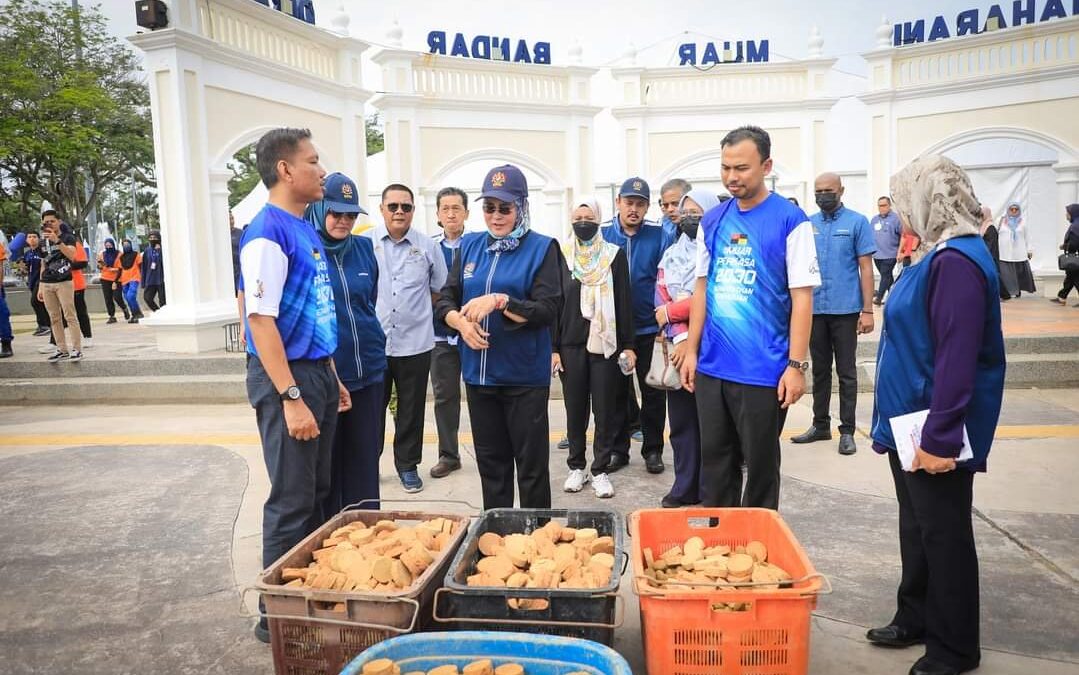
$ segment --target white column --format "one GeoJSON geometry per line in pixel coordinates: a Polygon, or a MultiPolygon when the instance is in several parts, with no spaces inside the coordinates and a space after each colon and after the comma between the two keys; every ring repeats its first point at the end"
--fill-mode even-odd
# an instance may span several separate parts
{"type": "Polygon", "coordinates": [[[145,67],[149,73],[157,178],[159,189],[162,243],[168,304],[143,323],[154,327],[159,351],[191,353],[224,348],[224,324],[236,320],[230,248],[222,245],[227,228],[227,176],[216,171],[211,190],[210,161],[207,151],[207,124],[200,73],[203,57],[182,48],[173,38],[160,38],[141,45],[146,51],[145,67]]]}

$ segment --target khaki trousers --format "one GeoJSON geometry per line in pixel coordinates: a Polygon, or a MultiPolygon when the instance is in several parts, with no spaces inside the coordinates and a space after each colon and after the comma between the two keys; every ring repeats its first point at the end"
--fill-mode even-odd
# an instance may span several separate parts
{"type": "Polygon", "coordinates": [[[71,337],[71,346],[74,351],[81,351],[81,334],[75,306],[73,282],[69,280],[64,282],[40,284],[44,302],[50,318],[52,332],[59,350],[63,352],[69,352],[68,343],[65,337],[63,322],[66,317],[71,337]]]}

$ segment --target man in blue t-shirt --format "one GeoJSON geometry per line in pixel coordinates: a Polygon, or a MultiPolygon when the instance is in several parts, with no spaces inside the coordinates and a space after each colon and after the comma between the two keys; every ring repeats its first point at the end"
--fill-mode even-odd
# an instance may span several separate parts
{"type": "Polygon", "coordinates": [[[746,126],[728,133],[722,141],[722,179],[733,198],[705,213],[697,240],[697,280],[692,303],[689,336],[680,368],[685,389],[696,394],[701,436],[701,498],[704,506],[778,508],[780,475],[780,436],[788,409],[804,394],[814,287],[820,284],[815,245],[810,224],[802,210],[784,198],[769,192],[763,181],[772,168],[770,135],[758,127],[746,126]],[[742,463],[748,468],[743,494],[742,463]]]}
{"type": "MultiPolygon", "coordinates": [[[[269,190],[269,201],[246,228],[241,240],[240,260],[248,352],[247,383],[248,398],[255,411],[271,488],[263,511],[262,566],[267,568],[334,514],[324,514],[321,507],[330,489],[332,443],[338,412],[351,407],[348,391],[338,380],[332,360],[337,344],[336,314],[326,257],[320,238],[302,215],[308,203],[322,199],[324,172],[307,130],[283,128],[267,132],[256,144],[257,167],[262,181],[269,190]]],[[[265,617],[256,625],[255,634],[261,641],[271,641],[265,617]]]]}
{"type": "Polygon", "coordinates": [[[844,190],[839,175],[825,172],[815,180],[815,199],[820,211],[810,218],[815,238],[822,284],[814,292],[810,349],[813,371],[813,426],[791,440],[796,444],[832,439],[830,409],[833,354],[839,382],[840,416],[838,452],[844,456],[856,453],[854,437],[857,390],[856,352],[858,335],[872,332],[874,326],[872,256],[876,248],[867,219],[863,215],[845,207],[841,201],[844,190]]]}

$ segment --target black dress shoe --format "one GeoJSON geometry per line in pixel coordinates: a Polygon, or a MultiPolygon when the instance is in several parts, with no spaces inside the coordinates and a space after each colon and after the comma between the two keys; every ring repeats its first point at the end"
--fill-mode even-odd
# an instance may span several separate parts
{"type": "Polygon", "coordinates": [[[922,656],[911,668],[908,675],[959,675],[962,671],[953,667],[935,660],[927,656],[922,656]]]}
{"type": "Polygon", "coordinates": [[[887,626],[869,629],[866,634],[866,638],[873,644],[878,646],[899,647],[907,647],[924,642],[924,636],[920,633],[916,633],[911,630],[901,626],[893,624],[887,626]]]}
{"type": "Polygon", "coordinates": [[[839,454],[844,455],[853,455],[858,451],[852,434],[841,434],[838,449],[839,454]]]}
{"type": "Polygon", "coordinates": [[[797,444],[802,444],[832,439],[832,434],[830,430],[826,429],[819,429],[814,426],[812,426],[801,434],[792,438],[791,441],[797,444]]]}
{"type": "Polygon", "coordinates": [[[662,508],[679,508],[685,505],[682,501],[672,497],[669,494],[664,496],[661,500],[661,504],[662,508]]]}
{"type": "Polygon", "coordinates": [[[646,469],[649,473],[656,474],[662,473],[664,471],[665,467],[659,452],[652,452],[644,456],[646,469]]]}
{"type": "Polygon", "coordinates": [[[605,472],[609,474],[613,473],[627,466],[629,463],[628,457],[612,454],[605,472]]]}
{"type": "Polygon", "coordinates": [[[253,631],[256,639],[266,644],[271,644],[271,637],[266,618],[262,618],[255,624],[253,631]]]}

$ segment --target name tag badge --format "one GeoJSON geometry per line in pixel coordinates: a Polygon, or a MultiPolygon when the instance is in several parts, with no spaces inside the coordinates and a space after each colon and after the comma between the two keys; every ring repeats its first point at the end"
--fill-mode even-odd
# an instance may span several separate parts
{"type": "Polygon", "coordinates": [[[151,265],[150,269],[153,270],[157,269],[156,268],[156,262],[152,262],[151,265]]]}
{"type": "Polygon", "coordinates": [[[879,222],[875,224],[874,229],[877,231],[881,231],[882,229],[882,223],[879,222]]]}

